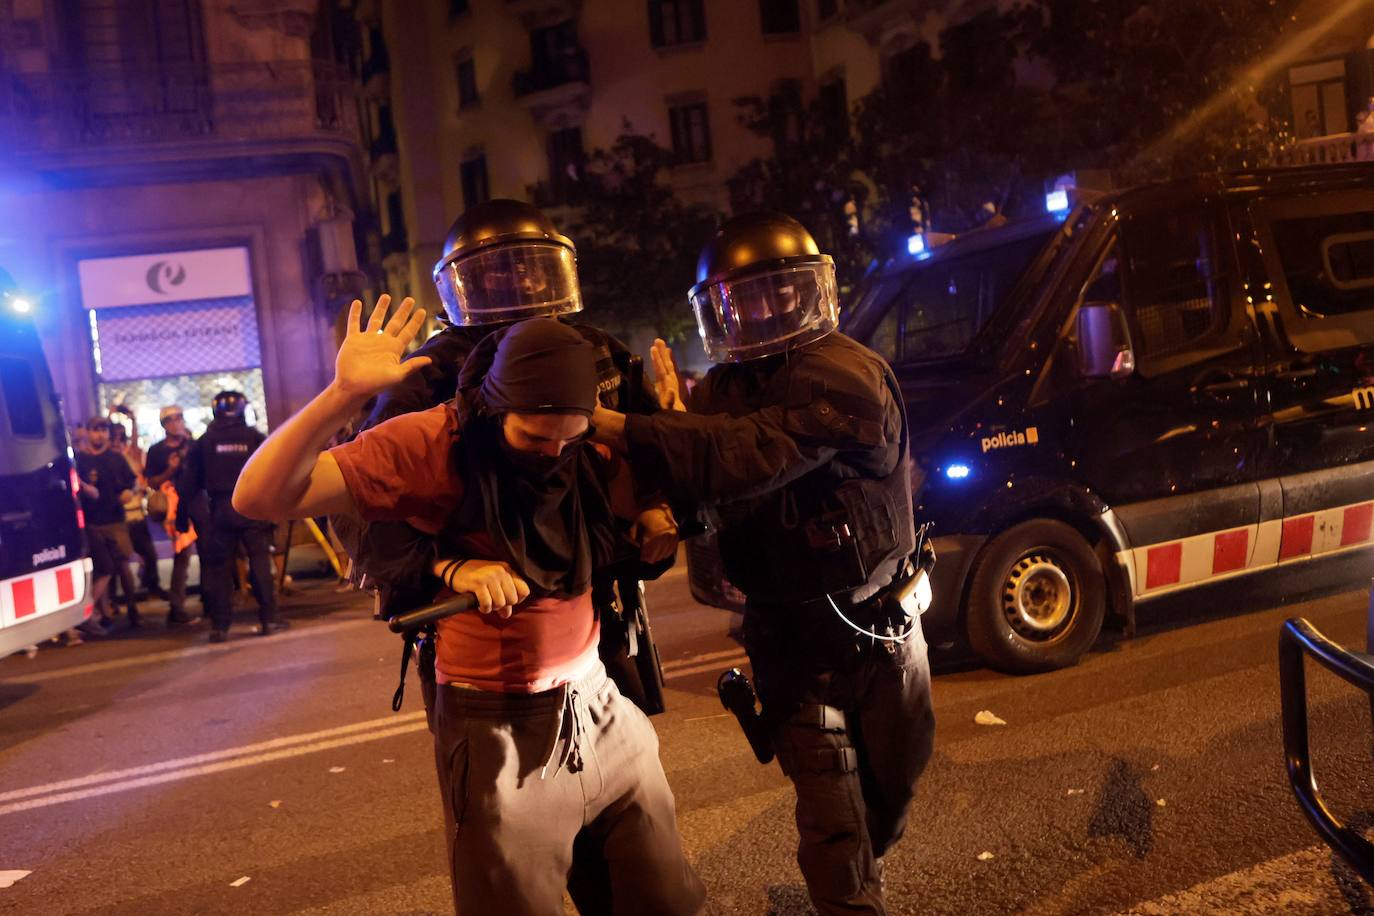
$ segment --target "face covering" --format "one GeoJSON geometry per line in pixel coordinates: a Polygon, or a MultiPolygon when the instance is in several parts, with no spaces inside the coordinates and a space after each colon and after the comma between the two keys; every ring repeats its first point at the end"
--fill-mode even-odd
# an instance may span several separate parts
{"type": "Polygon", "coordinates": [[[579,331],[551,318],[522,321],[491,334],[471,353],[460,374],[458,411],[462,427],[453,450],[457,471],[466,488],[454,525],[457,531],[489,534],[498,554],[528,582],[534,595],[566,598],[580,595],[590,587],[592,568],[610,561],[617,536],[610,510],[605,468],[595,451],[579,442],[570,444],[557,457],[517,450],[507,443],[500,422],[503,414],[569,413],[590,416],[597,400],[597,350],[579,331]]]}
{"type": "Polygon", "coordinates": [[[566,469],[577,459],[581,443],[572,443],[565,447],[558,456],[553,456],[516,449],[501,434],[500,449],[505,460],[516,472],[537,482],[546,482],[560,471],[566,469]]]}

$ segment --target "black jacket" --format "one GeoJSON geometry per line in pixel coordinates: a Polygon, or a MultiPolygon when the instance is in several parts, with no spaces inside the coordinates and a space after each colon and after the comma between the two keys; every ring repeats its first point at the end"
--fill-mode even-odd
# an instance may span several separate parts
{"type": "Polygon", "coordinates": [[[783,355],[714,367],[692,393],[691,411],[626,418],[629,459],[637,474],[675,498],[712,503],[719,520],[721,551],[727,577],[754,603],[789,603],[842,594],[849,602],[862,601],[890,582],[901,561],[915,548],[905,411],[890,369],[878,355],[837,331],[783,355]]]}
{"type": "Polygon", "coordinates": [[[231,496],[241,471],[251,455],[267,437],[240,417],[222,417],[212,421],[204,435],[191,443],[176,481],[178,496],[177,526],[182,531],[201,493],[206,493],[212,501],[226,500],[231,496]]]}

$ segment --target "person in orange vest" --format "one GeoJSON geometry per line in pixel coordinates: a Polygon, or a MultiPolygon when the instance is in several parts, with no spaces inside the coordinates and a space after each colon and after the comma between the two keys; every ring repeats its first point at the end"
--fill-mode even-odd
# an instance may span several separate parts
{"type": "Polygon", "coordinates": [[[149,497],[150,513],[162,524],[174,546],[174,558],[168,596],[169,606],[168,626],[195,624],[201,616],[188,614],[185,608],[188,570],[193,546],[197,536],[193,526],[185,532],[177,532],[175,524],[178,497],[175,482],[185,456],[193,440],[186,428],[183,410],[178,404],[161,408],[160,421],[166,435],[164,439],[152,445],[147,454],[144,471],[150,493],[161,495],[149,497]]]}

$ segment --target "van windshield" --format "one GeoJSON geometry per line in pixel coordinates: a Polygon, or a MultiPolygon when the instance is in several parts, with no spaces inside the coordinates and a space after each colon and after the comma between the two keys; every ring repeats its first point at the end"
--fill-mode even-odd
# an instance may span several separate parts
{"type": "Polygon", "coordinates": [[[936,261],[897,274],[877,275],[859,291],[852,307],[855,330],[866,343],[892,363],[923,361],[962,354],[1003,305],[1019,280],[1056,232],[1054,227],[994,247],[936,261]]]}

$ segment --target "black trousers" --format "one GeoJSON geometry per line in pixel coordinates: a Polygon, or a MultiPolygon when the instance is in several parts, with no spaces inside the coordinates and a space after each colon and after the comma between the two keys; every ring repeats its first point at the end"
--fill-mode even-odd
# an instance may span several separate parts
{"type": "Polygon", "coordinates": [[[155,544],[146,519],[139,519],[128,523],[131,544],[135,553],[140,557],[143,566],[141,579],[144,589],[151,594],[161,591],[158,568],[158,557],[155,544]]]}
{"type": "Polygon", "coordinates": [[[927,649],[919,624],[904,642],[870,641],[833,625],[838,617],[814,628],[788,624],[775,607],[763,622],[757,609],[746,611],[744,634],[779,763],[795,787],[799,838],[798,861],[814,904],[820,914],[886,914],[880,860],[902,836],[917,783],[933,752],[934,728],[927,649]],[[817,638],[830,641],[817,647],[817,638]]]}
{"type": "Polygon", "coordinates": [[[208,525],[203,528],[197,525],[197,544],[201,561],[202,601],[215,629],[228,630],[232,622],[232,603],[234,583],[234,560],[237,547],[241,544],[248,558],[250,580],[259,604],[259,620],[265,626],[275,619],[277,610],[271,558],[272,528],[270,524],[249,519],[234,510],[227,496],[212,500],[208,525]]]}

